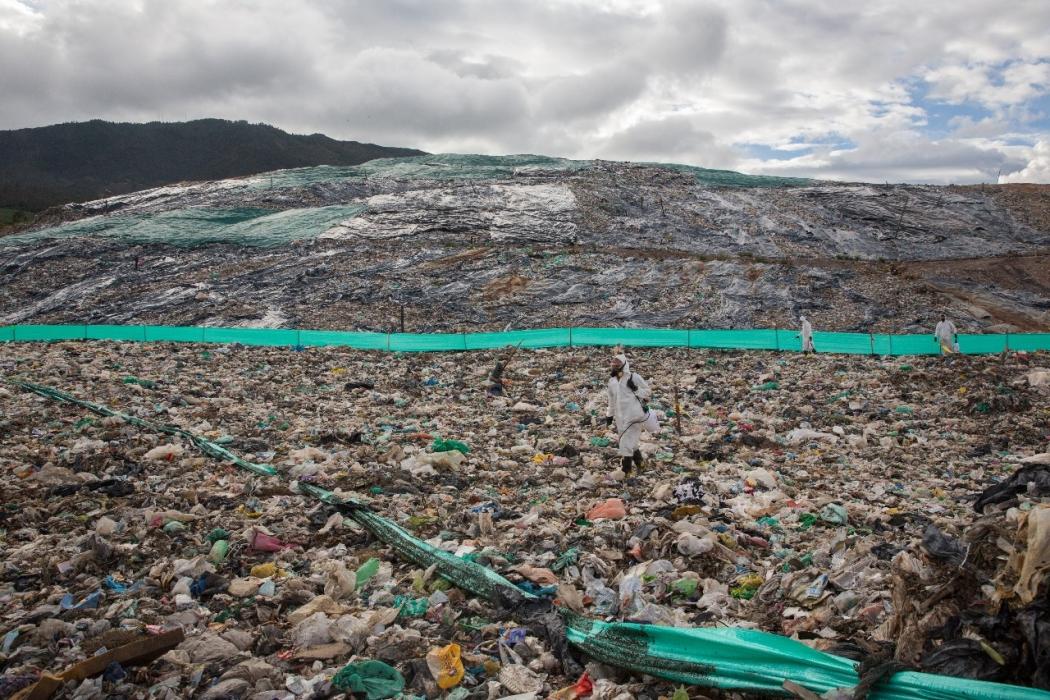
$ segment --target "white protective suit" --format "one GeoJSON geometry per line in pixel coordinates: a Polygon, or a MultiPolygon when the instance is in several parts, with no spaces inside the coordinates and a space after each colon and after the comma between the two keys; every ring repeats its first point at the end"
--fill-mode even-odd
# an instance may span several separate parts
{"type": "Polygon", "coordinates": [[[814,351],[812,336],[813,331],[810,323],[804,316],[799,319],[802,321],[800,336],[802,341],[802,350],[805,352],[810,352],[814,351]]]}
{"type": "Polygon", "coordinates": [[[613,418],[619,438],[619,456],[630,457],[638,447],[642,430],[647,416],[640,403],[651,396],[651,390],[643,378],[632,371],[625,355],[616,356],[623,364],[620,379],[610,376],[608,384],[609,409],[607,415],[613,418]],[[627,385],[628,380],[632,378],[637,390],[632,391],[627,385]]]}
{"type": "Polygon", "coordinates": [[[942,347],[946,347],[951,350],[954,346],[954,337],[957,333],[957,329],[951,321],[947,320],[942,320],[936,326],[934,335],[942,347]]]}

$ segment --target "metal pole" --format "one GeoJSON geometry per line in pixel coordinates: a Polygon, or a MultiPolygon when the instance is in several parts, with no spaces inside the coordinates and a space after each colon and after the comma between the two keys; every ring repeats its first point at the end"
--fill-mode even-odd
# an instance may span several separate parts
{"type": "Polygon", "coordinates": [[[874,342],[874,338],[873,334],[869,333],[870,344],[871,350],[871,355],[875,356],[874,342]]]}
{"type": "Polygon", "coordinates": [[[779,336],[779,329],[780,328],[776,327],[774,328],[775,334],[775,349],[779,352],[781,348],[780,349],[779,336]]]}

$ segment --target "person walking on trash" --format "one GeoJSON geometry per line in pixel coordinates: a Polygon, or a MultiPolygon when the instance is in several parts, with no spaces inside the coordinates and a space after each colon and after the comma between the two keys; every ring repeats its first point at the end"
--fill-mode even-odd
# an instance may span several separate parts
{"type": "Polygon", "coordinates": [[[942,354],[950,354],[956,352],[956,336],[958,331],[952,322],[946,319],[946,315],[942,315],[940,322],[936,326],[934,336],[939,343],[942,354]]]}
{"type": "Polygon", "coordinates": [[[805,316],[800,316],[801,326],[801,330],[799,336],[802,341],[802,352],[815,352],[812,337],[813,330],[811,325],[805,316]]]}
{"type": "Polygon", "coordinates": [[[641,468],[643,460],[639,445],[641,433],[650,419],[648,408],[644,403],[651,395],[651,390],[643,378],[631,370],[628,360],[624,354],[618,354],[610,362],[611,375],[608,382],[608,392],[609,406],[606,423],[609,427],[614,424],[619,435],[618,450],[625,475],[629,475],[632,467],[641,468]]]}

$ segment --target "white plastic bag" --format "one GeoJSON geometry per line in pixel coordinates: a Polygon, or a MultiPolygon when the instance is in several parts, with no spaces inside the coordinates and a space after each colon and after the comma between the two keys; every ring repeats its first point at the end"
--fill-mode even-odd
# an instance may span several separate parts
{"type": "Polygon", "coordinates": [[[658,418],[655,411],[648,409],[646,416],[646,420],[643,424],[643,429],[650,434],[657,434],[660,430],[660,426],[658,418]]]}

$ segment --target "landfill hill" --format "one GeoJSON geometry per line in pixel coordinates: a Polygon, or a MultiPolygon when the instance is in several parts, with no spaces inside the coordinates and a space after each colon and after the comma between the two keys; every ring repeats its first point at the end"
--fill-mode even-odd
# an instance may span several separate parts
{"type": "MultiPolygon", "coordinates": [[[[436,697],[457,699],[587,697],[605,700],[768,697],[673,684],[651,676],[670,673],[698,685],[757,683],[774,692],[788,679],[815,693],[856,684],[857,676],[800,645],[892,672],[901,668],[1050,689],[1050,432],[1050,357],[1046,353],[902,359],[660,349],[631,352],[632,365],[654,387],[653,409],[663,416],[661,431],[642,440],[648,466],[625,480],[604,422],[607,350],[519,351],[510,361],[506,397],[487,396],[484,382],[494,354],[389,354],[342,349],[62,342],[0,345],[0,494],[1,686],[6,695],[37,681],[40,671],[72,670],[58,697],[251,698],[258,700],[334,697],[381,671],[372,697],[436,697]],[[487,598],[472,579],[441,575],[433,554],[412,562],[409,550],[364,528],[364,513],[384,518],[467,565],[484,565],[542,601],[512,605],[487,598]],[[661,646],[646,640],[669,631],[649,625],[709,628],[717,640],[733,639],[727,628],[762,630],[798,640],[758,641],[661,646]],[[341,511],[308,495],[319,487],[371,507],[341,511]],[[14,383],[44,384],[94,404],[63,403],[14,383]],[[593,634],[588,619],[647,623],[621,633],[593,634]],[[237,468],[226,455],[275,468],[272,478],[237,468]],[[582,617],[550,612],[550,600],[582,617]]],[[[1019,686],[991,692],[974,679],[963,694],[933,691],[944,679],[911,676],[911,691],[882,690],[898,698],[1046,698],[1019,686]]],[[[823,697],[853,698],[850,688],[823,697]]]]}
{"type": "Polygon", "coordinates": [[[185,181],[213,180],[286,168],[320,165],[353,165],[377,158],[421,155],[422,150],[386,147],[352,141],[338,141],[321,134],[293,135],[268,125],[218,119],[202,119],[185,122],[117,123],[100,120],[23,129],[0,131],[0,206],[35,211],[70,202],[90,200],[185,181]]]}
{"type": "Polygon", "coordinates": [[[1038,331],[1050,328],[1050,195],[1046,186],[956,187],[854,184],[753,176],[686,166],[583,161],[537,156],[436,155],[371,161],[357,166],[292,169],[243,178],[165,187],[54,209],[26,232],[0,238],[0,324],[61,323],[248,326],[385,331],[398,329],[401,305],[405,307],[406,330],[415,332],[496,330],[553,326],[620,326],[698,328],[795,327],[800,312],[809,315],[816,329],[868,332],[929,332],[943,310],[966,332],[1038,331]]]}

